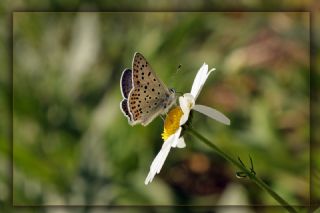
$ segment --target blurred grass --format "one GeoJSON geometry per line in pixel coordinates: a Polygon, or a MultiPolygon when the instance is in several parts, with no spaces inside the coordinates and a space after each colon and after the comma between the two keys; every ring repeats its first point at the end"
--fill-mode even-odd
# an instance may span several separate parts
{"type": "Polygon", "coordinates": [[[227,204],[248,204],[276,205],[273,199],[247,181],[235,179],[235,170],[194,139],[187,136],[187,149],[172,151],[161,172],[147,188],[143,183],[152,160],[162,145],[161,137],[162,121],[158,118],[147,127],[129,126],[119,109],[120,94],[119,79],[123,69],[131,66],[132,54],[137,50],[144,55],[162,80],[170,87],[174,87],[177,91],[188,92],[198,68],[205,62],[217,69],[207,82],[198,100],[202,104],[214,107],[226,114],[233,121],[230,127],[221,125],[198,114],[194,117],[194,127],[232,156],[246,159],[249,154],[253,157],[256,171],[264,180],[290,203],[300,205],[308,204],[309,200],[309,21],[308,13],[65,13],[37,13],[15,12],[13,18],[13,36],[14,135],[14,186],[13,190],[14,204],[107,205],[213,205],[221,203],[225,193],[231,188],[237,196],[229,200],[227,204]],[[182,70],[176,73],[176,67],[182,63],[182,70]],[[238,196],[246,199],[238,201],[238,196]]]}
{"type": "MultiPolygon", "coordinates": [[[[312,73],[311,84],[312,85],[311,90],[311,98],[312,96],[311,109],[313,114],[310,118],[312,126],[311,136],[312,140],[311,146],[312,150],[312,159],[311,157],[312,162],[311,185],[312,185],[311,192],[312,198],[311,200],[314,205],[314,209],[318,208],[316,212],[320,211],[319,205],[320,206],[320,156],[319,157],[320,147],[319,120],[317,119],[320,115],[319,107],[320,101],[320,91],[319,87],[320,83],[320,74],[319,70],[320,62],[320,56],[319,52],[320,48],[320,40],[318,39],[320,35],[320,29],[318,24],[314,24],[314,28],[312,36],[314,41],[312,44],[312,52],[313,54],[312,61],[314,68],[312,73]]],[[[320,14],[318,10],[315,14],[314,12],[313,21],[315,23],[319,23],[320,19],[320,14]]],[[[316,6],[316,8],[319,8],[319,2],[316,6]]]]}
{"type": "MultiPolygon", "coordinates": [[[[23,46],[14,47],[21,54],[13,59],[19,66],[14,68],[14,76],[18,83],[14,91],[18,102],[15,114],[15,155],[14,163],[18,163],[15,169],[15,201],[27,203],[64,203],[68,204],[81,203],[148,203],[192,203],[199,204],[214,203],[221,197],[228,195],[230,180],[242,187],[243,183],[234,178],[234,170],[190,137],[187,150],[174,150],[160,175],[153,184],[154,189],[135,184],[143,182],[151,161],[161,146],[160,134],[162,125],[160,118],[146,128],[138,127],[130,128],[117,108],[120,97],[118,85],[119,76],[123,68],[130,65],[133,52],[138,50],[143,53],[167,85],[177,88],[184,92],[189,90],[194,76],[203,61],[218,68],[202,92],[200,103],[215,107],[233,119],[231,129],[207,119],[202,123],[204,116],[196,115],[195,126],[231,154],[238,155],[245,159],[249,152],[254,154],[259,173],[286,198],[295,197],[289,202],[298,203],[308,203],[308,196],[306,192],[308,151],[308,129],[306,112],[309,92],[308,79],[308,26],[305,15],[272,13],[266,14],[236,13],[215,15],[213,19],[181,16],[168,19],[136,18],[132,20],[124,18],[118,24],[118,18],[88,17],[81,18],[75,13],[71,15],[36,16],[23,22],[19,29],[23,46]],[[199,174],[196,166],[210,159],[210,170],[199,174]],[[127,29],[137,22],[140,27],[127,36],[127,29]],[[186,182],[177,181],[173,175],[187,175],[186,182]],[[183,64],[182,71],[171,77],[179,63],[183,64]],[[203,195],[202,187],[209,189],[208,195],[203,195]],[[167,174],[174,169],[178,170],[175,174],[167,174]],[[94,29],[93,35],[85,35],[94,29]],[[220,180],[219,186],[211,187],[220,180]],[[86,41],[79,39],[80,34],[86,41]],[[66,70],[73,70],[65,75],[66,70]]],[[[1,123],[1,141],[0,170],[1,180],[0,207],[11,194],[6,186],[7,172],[6,113],[1,123]]],[[[250,204],[273,202],[268,195],[263,194],[249,183],[245,183],[245,192],[236,188],[236,194],[247,198],[250,204]]],[[[234,6],[233,0],[222,6],[210,1],[203,3],[187,1],[184,5],[176,3],[180,9],[189,7],[220,8],[234,6]]],[[[72,8],[77,1],[44,1],[35,8],[72,8]]],[[[1,112],[7,112],[7,76],[1,71],[1,112]]],[[[0,8],[1,16],[13,3],[18,8],[30,7],[36,1],[5,1],[0,8]]],[[[313,189],[319,204],[319,159],[315,153],[313,164],[315,168],[313,189]]],[[[267,1],[264,8],[280,7],[287,5],[288,1],[267,1]]],[[[7,70],[5,43],[1,43],[0,54],[4,60],[0,67],[7,70]]],[[[297,6],[309,5],[310,1],[290,1],[290,5],[297,6]]],[[[111,4],[98,1],[97,5],[89,3],[93,8],[111,4]]],[[[261,0],[250,4],[252,8],[259,7],[261,0]]],[[[316,120],[318,109],[314,107],[312,119],[316,120]]],[[[310,78],[317,87],[318,75],[310,78]]],[[[319,139],[316,126],[313,132],[315,140],[319,139]]],[[[318,153],[319,145],[314,143],[313,152],[318,153]]],[[[122,4],[115,3],[112,8],[123,8],[122,4]]],[[[166,8],[165,3],[158,3],[159,8],[166,8]]],[[[274,212],[274,209],[261,209],[266,212],[274,212]]],[[[130,7],[141,7],[134,2],[130,7]]],[[[168,209],[155,209],[166,213],[168,209]]],[[[36,209],[24,209],[26,213],[36,209]]],[[[1,19],[2,27],[7,20],[1,19]]],[[[58,210],[47,208],[47,212],[58,210]]],[[[316,39],[315,47],[320,47],[316,39]]],[[[88,207],[82,211],[92,211],[88,207]]],[[[237,201],[230,198],[231,204],[237,201]]],[[[260,208],[253,208],[259,213],[260,208]]],[[[315,63],[320,62],[316,56],[315,63]]]]}

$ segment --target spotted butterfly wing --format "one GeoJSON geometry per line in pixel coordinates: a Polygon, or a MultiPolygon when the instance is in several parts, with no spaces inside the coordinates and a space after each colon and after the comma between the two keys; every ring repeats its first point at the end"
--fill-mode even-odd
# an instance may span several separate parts
{"type": "MultiPolygon", "coordinates": [[[[171,107],[175,100],[175,93],[168,89],[156,75],[149,64],[143,56],[139,53],[135,53],[132,64],[132,88],[128,95],[127,100],[127,108],[124,106],[122,106],[122,111],[126,114],[131,125],[140,124],[144,126],[148,125],[152,120],[160,114],[165,113],[171,107]]],[[[125,99],[125,92],[123,92],[123,95],[125,99]]],[[[125,89],[121,90],[124,91],[125,89]]]]}

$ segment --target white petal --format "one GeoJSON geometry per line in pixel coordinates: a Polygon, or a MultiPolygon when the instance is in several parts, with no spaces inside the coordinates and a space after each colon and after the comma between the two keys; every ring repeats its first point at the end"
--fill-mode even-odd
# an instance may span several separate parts
{"type": "Polygon", "coordinates": [[[183,137],[180,137],[178,140],[177,147],[180,148],[185,148],[186,146],[185,142],[183,137]]]}
{"type": "Polygon", "coordinates": [[[179,141],[179,138],[182,130],[182,126],[181,128],[180,126],[174,135],[174,139],[171,146],[174,147],[176,147],[179,141]]]}
{"type": "Polygon", "coordinates": [[[208,70],[208,65],[204,63],[200,69],[199,70],[195,78],[192,86],[191,93],[194,97],[196,100],[206,80],[211,72],[215,70],[215,68],[214,68],[209,71],[208,70]]]}
{"type": "Polygon", "coordinates": [[[179,125],[181,126],[185,124],[187,122],[189,115],[190,109],[187,114],[184,114],[181,116],[179,125]]]}
{"type": "Polygon", "coordinates": [[[190,111],[193,107],[195,103],[195,99],[194,98],[190,93],[187,93],[180,97],[179,98],[179,104],[183,113],[182,117],[180,119],[180,126],[184,124],[188,119],[190,111]]]}
{"type": "Polygon", "coordinates": [[[185,93],[184,95],[179,97],[179,104],[183,112],[187,112],[188,110],[192,109],[193,105],[194,107],[195,102],[195,98],[189,93],[185,93]]]}
{"type": "Polygon", "coordinates": [[[171,148],[171,146],[167,146],[163,149],[161,149],[152,163],[152,167],[151,165],[149,173],[145,181],[145,184],[147,184],[152,181],[155,175],[160,172],[162,166],[165,161],[168,154],[171,148]]]}
{"type": "Polygon", "coordinates": [[[169,153],[171,149],[172,144],[176,141],[173,141],[177,138],[176,134],[172,134],[164,143],[161,149],[153,161],[150,167],[150,170],[148,174],[146,180],[145,178],[145,183],[146,185],[153,180],[154,176],[158,173],[159,173],[169,153]]]}
{"type": "Polygon", "coordinates": [[[145,180],[145,185],[146,185],[151,182],[152,182],[153,179],[156,173],[151,171],[152,170],[150,170],[145,180]]]}
{"type": "Polygon", "coordinates": [[[164,150],[163,148],[162,155],[159,159],[159,161],[155,169],[156,169],[156,171],[157,175],[160,171],[169,153],[171,149],[171,147],[166,147],[164,150]]]}
{"type": "Polygon", "coordinates": [[[197,96],[200,86],[201,83],[203,78],[206,74],[208,69],[208,65],[204,63],[201,67],[197,73],[197,74],[193,82],[192,89],[191,88],[191,93],[194,97],[198,97],[197,96]]]}
{"type": "Polygon", "coordinates": [[[174,141],[175,137],[176,136],[172,135],[164,142],[162,147],[158,154],[151,165],[150,170],[157,171],[158,171],[159,165],[163,165],[164,161],[166,160],[167,154],[170,150],[174,141]]]}
{"type": "Polygon", "coordinates": [[[222,123],[228,125],[230,125],[230,121],[225,115],[218,111],[212,108],[206,106],[200,105],[195,105],[193,109],[205,115],[222,123]]]}

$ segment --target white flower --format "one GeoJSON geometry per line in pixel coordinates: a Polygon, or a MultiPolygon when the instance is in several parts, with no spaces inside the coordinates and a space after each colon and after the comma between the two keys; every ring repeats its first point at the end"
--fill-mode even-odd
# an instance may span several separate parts
{"type": "Polygon", "coordinates": [[[168,114],[164,123],[164,131],[162,135],[164,142],[160,151],[157,155],[156,157],[151,164],[149,173],[145,181],[146,185],[153,180],[154,176],[159,173],[172,147],[184,148],[186,146],[184,140],[184,138],[180,136],[182,129],[182,127],[178,124],[180,124],[180,120],[183,113],[180,107],[176,107],[174,108],[168,112],[168,114]]]}
{"type": "Polygon", "coordinates": [[[206,106],[200,105],[196,105],[195,102],[205,82],[209,75],[215,69],[211,69],[208,73],[208,66],[204,63],[198,72],[194,80],[192,87],[191,92],[185,94],[179,98],[179,102],[180,106],[175,107],[169,111],[164,124],[164,131],[162,137],[165,141],[160,151],[155,158],[151,164],[149,173],[145,181],[146,185],[152,181],[155,175],[159,173],[172,147],[184,148],[186,145],[184,139],[181,135],[182,127],[187,121],[189,117],[190,112],[192,109],[202,113],[209,117],[228,125],[230,124],[230,120],[224,115],[220,112],[212,108],[206,106]]]}

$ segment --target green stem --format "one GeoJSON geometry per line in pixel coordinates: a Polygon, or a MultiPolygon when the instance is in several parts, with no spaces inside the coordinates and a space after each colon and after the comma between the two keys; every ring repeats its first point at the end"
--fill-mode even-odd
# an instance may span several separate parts
{"type": "Polygon", "coordinates": [[[240,163],[232,158],[221,150],[207,139],[194,130],[190,127],[188,127],[186,132],[187,132],[199,139],[204,143],[210,147],[218,154],[226,160],[233,164],[241,170],[247,173],[249,178],[260,187],[270,194],[271,196],[289,212],[293,213],[297,213],[297,211],[291,206],[281,197],[274,191],[262,180],[254,175],[252,175],[252,172],[245,167],[240,163]]]}

